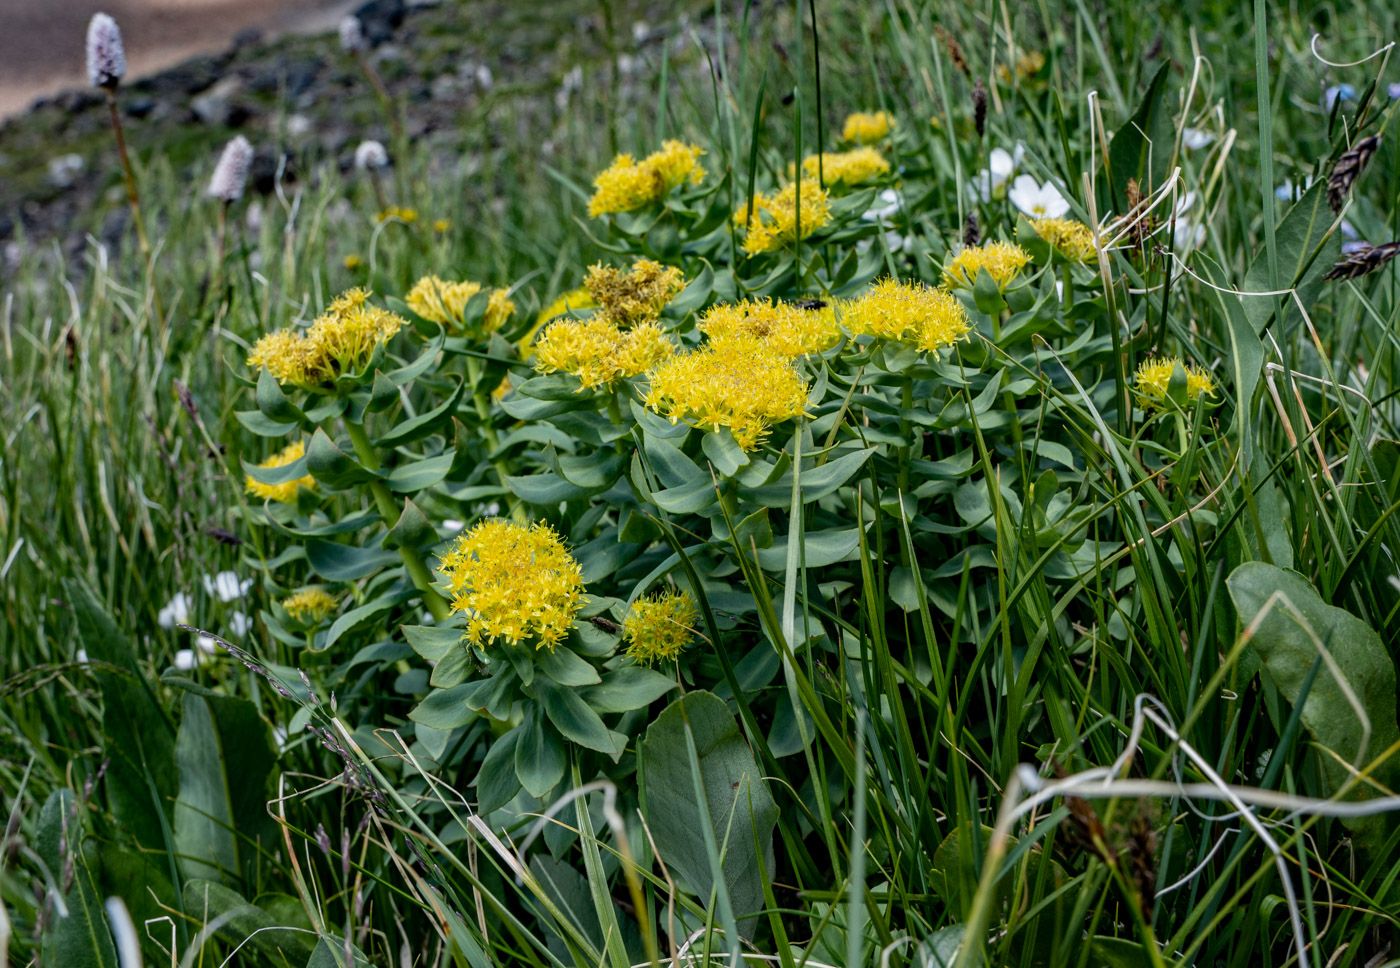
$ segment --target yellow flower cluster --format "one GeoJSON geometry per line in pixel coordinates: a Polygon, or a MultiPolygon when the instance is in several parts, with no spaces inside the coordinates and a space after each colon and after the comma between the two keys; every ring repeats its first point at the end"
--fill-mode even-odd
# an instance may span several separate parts
{"type": "MultiPolygon", "coordinates": [[[[878,150],[867,146],[857,148],[847,152],[814,154],[802,159],[804,178],[816,179],[820,176],[826,185],[855,186],[890,173],[890,164],[878,150]]],[[[795,165],[789,165],[790,174],[795,172],[795,165]]]]}
{"type": "Polygon", "coordinates": [[[530,329],[519,341],[527,360],[533,351],[531,345],[537,333],[550,321],[573,310],[594,308],[598,305],[586,287],[580,287],[561,295],[538,313],[534,322],[530,329]]]}
{"type": "Polygon", "coordinates": [[[829,197],[827,192],[811,182],[802,182],[800,193],[796,183],[789,184],[770,195],[757,194],[753,197],[751,218],[748,206],[741,207],[733,216],[734,225],[741,228],[747,227],[743,248],[750,255],[774,251],[809,235],[826,224],[830,218],[829,197]]]}
{"type": "Polygon", "coordinates": [[[337,603],[335,598],[321,588],[309,588],[298,592],[280,601],[281,606],[295,621],[304,625],[317,625],[335,610],[337,603]]]}
{"type": "MultiPolygon", "coordinates": [[[[447,282],[434,275],[428,275],[419,279],[410,291],[406,300],[411,309],[424,319],[454,328],[460,328],[466,303],[483,288],[481,284],[469,281],[447,282]]],[[[506,289],[493,289],[490,294],[488,305],[482,320],[482,331],[487,332],[499,329],[516,309],[506,289]]]]}
{"type": "Polygon", "coordinates": [[[674,661],[691,641],[700,616],[698,607],[690,595],[682,592],[669,591],[652,594],[639,599],[633,603],[623,624],[623,636],[627,644],[626,654],[640,664],[650,665],[658,661],[674,661]]]}
{"type": "Polygon", "coordinates": [[[884,110],[871,113],[856,112],[849,115],[845,120],[842,137],[845,141],[863,145],[875,143],[887,137],[896,125],[896,119],[884,110]]]}
{"type": "Polygon", "coordinates": [[[705,312],[699,323],[699,329],[714,342],[736,336],[757,339],[781,355],[792,358],[829,349],[840,337],[833,306],[818,300],[796,303],[776,303],[766,297],[713,306],[705,312]]]}
{"type": "Polygon", "coordinates": [[[520,647],[533,639],[537,648],[550,648],[564,640],[583,601],[582,570],[553,529],[541,521],[528,526],[500,520],[483,521],[458,538],[448,552],[441,557],[439,566],[452,597],[451,610],[468,616],[466,638],[480,646],[496,643],[520,647]]]}
{"type": "Polygon", "coordinates": [[[265,368],[283,384],[289,383],[308,390],[323,391],[333,389],[336,378],[344,374],[359,374],[373,358],[375,351],[395,335],[406,323],[401,317],[368,303],[371,292],[358,288],[346,291],[303,333],[289,328],[265,335],[258,340],[246,361],[250,369],[265,368]]]}
{"type": "Polygon", "coordinates": [[[967,335],[971,328],[966,312],[958,299],[947,292],[918,283],[903,282],[888,278],[875,283],[863,296],[842,303],[842,321],[855,333],[887,340],[910,342],[923,351],[932,351],[952,344],[967,335]]]}
{"type": "Polygon", "coordinates": [[[589,215],[595,217],[610,213],[631,211],[658,201],[675,188],[688,180],[692,184],[699,184],[706,173],[697,160],[703,152],[697,145],[688,145],[676,139],[664,142],[661,150],[638,162],[629,154],[618,154],[610,167],[598,174],[594,181],[595,192],[589,203],[589,215]]]}
{"type": "Polygon", "coordinates": [[[1208,372],[1194,365],[1184,363],[1177,357],[1159,357],[1142,363],[1136,372],[1134,384],[1138,405],[1141,409],[1164,408],[1167,404],[1170,382],[1177,367],[1181,367],[1186,375],[1186,394],[1188,403],[1193,403],[1203,395],[1210,396],[1216,392],[1216,383],[1208,372]]]}
{"type": "MultiPolygon", "coordinates": [[[[295,503],[299,488],[314,490],[317,482],[310,475],[278,484],[267,484],[257,481],[250,475],[245,477],[245,488],[246,492],[264,500],[270,500],[286,503],[295,503]]],[[[304,442],[297,441],[257,465],[261,469],[267,469],[283,467],[301,458],[305,452],[304,442]]]]}
{"type": "Polygon", "coordinates": [[[409,224],[417,223],[418,215],[417,209],[392,205],[376,214],[376,222],[381,224],[393,219],[397,219],[409,224]]]}
{"type": "Polygon", "coordinates": [[[620,325],[628,326],[655,319],[665,307],[684,287],[684,276],[679,268],[667,267],[648,259],[641,259],[628,271],[597,264],[591,267],[585,282],[585,288],[599,307],[620,325]]]}
{"type": "Polygon", "coordinates": [[[951,288],[973,288],[981,270],[986,270],[1000,289],[1004,290],[1011,283],[1030,260],[1030,255],[1019,246],[1012,243],[995,241],[974,247],[965,247],[944,266],[943,272],[945,285],[951,288]]]}
{"type": "Polygon", "coordinates": [[[577,375],[584,389],[608,385],[620,379],[641,374],[675,354],[674,345],[655,321],[644,322],[631,329],[622,330],[610,316],[599,314],[585,320],[562,318],[548,325],[535,343],[535,369],[544,373],[563,371],[577,375]]]}
{"type": "Polygon", "coordinates": [[[683,419],[699,427],[727,427],[745,451],[755,449],[773,424],[802,415],[809,390],[790,360],[754,337],[733,334],[666,361],[649,374],[650,386],[643,401],[649,408],[676,423],[683,419]]]}
{"type": "Polygon", "coordinates": [[[1031,220],[1031,224],[1039,236],[1058,250],[1068,259],[1075,262],[1086,262],[1095,256],[1095,250],[1092,231],[1084,224],[1076,220],[1060,218],[1039,218],[1031,220]]]}

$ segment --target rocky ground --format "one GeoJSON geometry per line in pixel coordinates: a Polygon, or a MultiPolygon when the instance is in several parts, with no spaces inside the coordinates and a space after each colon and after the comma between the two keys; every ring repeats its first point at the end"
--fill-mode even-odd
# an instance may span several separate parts
{"type": "MultiPolygon", "coordinates": [[[[659,0],[623,0],[606,6],[590,0],[557,0],[537,5],[508,0],[452,0],[407,4],[402,0],[372,0],[357,9],[373,47],[367,55],[394,98],[406,106],[407,137],[430,150],[453,152],[467,127],[505,116],[519,138],[521,126],[537,132],[543,146],[587,78],[614,84],[660,59],[660,44],[672,43],[671,59],[694,60],[693,37],[676,29],[685,6],[702,15],[707,3],[672,4],[659,0]]],[[[199,192],[218,148],[240,130],[258,147],[251,190],[271,193],[279,164],[289,182],[326,160],[348,169],[356,143],[367,136],[389,140],[381,104],[334,34],[284,37],[267,43],[252,35],[241,36],[221,53],[196,57],[174,68],[121,87],[117,102],[137,165],[149,164],[158,152],[199,192]]],[[[79,254],[89,233],[108,243],[121,234],[126,214],[122,205],[98,205],[103,198],[121,199],[121,182],[103,92],[86,88],[50,98],[0,125],[0,276],[20,258],[23,248],[58,241],[69,257],[79,254]]]]}

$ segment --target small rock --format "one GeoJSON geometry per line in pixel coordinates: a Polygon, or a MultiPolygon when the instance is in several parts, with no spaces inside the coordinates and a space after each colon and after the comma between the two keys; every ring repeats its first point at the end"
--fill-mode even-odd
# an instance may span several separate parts
{"type": "Polygon", "coordinates": [[[370,0],[353,11],[353,15],[358,18],[365,36],[371,45],[377,46],[391,39],[395,31],[403,22],[406,12],[405,0],[370,0]]]}
{"type": "Polygon", "coordinates": [[[155,100],[149,97],[137,97],[127,103],[124,110],[127,116],[139,119],[148,117],[154,110],[156,106],[155,100]]]}
{"type": "Polygon", "coordinates": [[[76,153],[71,153],[52,158],[48,164],[48,176],[51,183],[57,187],[65,189],[72,187],[78,176],[85,170],[85,162],[82,156],[76,153]]]}
{"type": "Polygon", "coordinates": [[[203,123],[211,125],[228,125],[233,114],[232,96],[241,89],[241,81],[236,77],[226,77],[215,84],[204,93],[192,99],[190,105],[195,117],[203,123]]]}

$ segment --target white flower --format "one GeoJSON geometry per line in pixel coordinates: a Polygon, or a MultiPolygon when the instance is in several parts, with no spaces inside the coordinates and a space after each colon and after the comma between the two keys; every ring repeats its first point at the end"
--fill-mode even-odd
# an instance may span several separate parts
{"type": "Polygon", "coordinates": [[[250,578],[240,581],[237,574],[232,571],[223,571],[213,576],[206,575],[203,579],[204,587],[208,595],[226,603],[242,597],[247,593],[254,581],[250,578]]]}
{"type": "Polygon", "coordinates": [[[207,195],[228,203],[235,202],[242,196],[253,157],[253,148],[245,137],[239,135],[230,141],[224,149],[214,171],[207,189],[207,195]]]}
{"type": "Polygon", "coordinates": [[[881,191],[877,197],[878,201],[862,214],[861,218],[866,221],[882,222],[900,211],[903,206],[903,199],[896,190],[887,188],[881,191]]]}
{"type": "Polygon", "coordinates": [[[191,602],[190,598],[182,592],[176,594],[158,613],[157,619],[159,627],[168,629],[188,623],[191,602]]]}
{"type": "Polygon", "coordinates": [[[349,14],[339,23],[339,34],[341,46],[346,52],[355,53],[363,51],[367,45],[367,40],[361,22],[358,17],[349,14]]]}
{"type": "Polygon", "coordinates": [[[75,658],[76,662],[83,665],[88,665],[90,660],[85,649],[79,648],[77,651],[75,658]]]}
{"type": "Polygon", "coordinates": [[[240,638],[244,636],[251,628],[253,623],[251,619],[246,613],[240,612],[235,612],[228,617],[229,627],[234,636],[240,638]]]}
{"type": "MultiPolygon", "coordinates": [[[[912,235],[905,236],[895,230],[889,230],[884,233],[885,244],[891,254],[899,253],[913,244],[914,239],[912,235]]],[[[874,244],[874,239],[864,239],[856,243],[856,250],[862,254],[870,250],[874,244]]]]}
{"type": "Polygon", "coordinates": [[[1008,192],[1008,198],[1016,208],[1025,214],[1035,217],[1059,218],[1065,215],[1070,209],[1069,203],[1051,182],[1038,184],[1033,176],[1023,174],[1016,178],[1008,192]]]}
{"type": "Polygon", "coordinates": [[[1213,133],[1201,129],[1186,127],[1182,135],[1182,145],[1189,150],[1198,150],[1211,144],[1216,139],[1213,133]]]}
{"type": "Polygon", "coordinates": [[[198,663],[198,659],[194,651],[189,649],[182,649],[177,651],[174,662],[177,669],[183,671],[191,671],[198,663]]]}
{"type": "Polygon", "coordinates": [[[450,533],[455,533],[461,531],[465,526],[463,521],[452,519],[448,519],[443,522],[443,528],[450,533]]]}
{"type": "Polygon", "coordinates": [[[1017,144],[1014,154],[1000,147],[992,149],[989,155],[989,168],[980,170],[973,183],[969,185],[969,190],[973,197],[985,202],[991,201],[995,193],[1014,173],[1024,154],[1024,145],[1017,144]]]}
{"type": "Polygon", "coordinates": [[[365,140],[358,145],[355,152],[354,163],[357,168],[373,170],[385,167],[388,163],[388,154],[382,143],[372,140],[365,140]]]}
{"type": "Polygon", "coordinates": [[[90,83],[96,87],[115,88],[126,72],[126,62],[120,29],[113,18],[104,13],[95,13],[90,21],[86,38],[87,69],[90,83]]]}
{"type": "Polygon", "coordinates": [[[1188,219],[1178,218],[1175,223],[1173,238],[1174,249],[1184,251],[1199,247],[1204,240],[1205,232],[1205,226],[1188,219]]]}
{"type": "Polygon", "coordinates": [[[197,637],[195,645],[199,652],[209,655],[217,654],[218,644],[217,640],[209,636],[202,635],[197,637]]]}
{"type": "Polygon", "coordinates": [[[487,65],[481,64],[476,67],[475,72],[475,78],[477,86],[482,90],[488,91],[492,89],[494,85],[494,78],[491,70],[487,65]]]}

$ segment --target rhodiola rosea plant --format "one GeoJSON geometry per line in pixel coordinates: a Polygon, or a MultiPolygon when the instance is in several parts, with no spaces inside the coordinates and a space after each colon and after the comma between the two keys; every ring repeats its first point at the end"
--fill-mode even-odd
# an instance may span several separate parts
{"type": "MultiPolygon", "coordinates": [[[[243,346],[225,354],[229,417],[199,445],[237,468],[233,588],[261,604],[253,636],[220,639],[235,661],[189,658],[149,686],[93,593],[66,590],[110,712],[114,820],[60,791],[44,806],[38,854],[71,909],[96,912],[93,887],[126,868],[83,833],[128,828],[152,906],[136,922],[174,925],[170,951],[215,948],[257,964],[390,963],[404,949],[436,962],[625,965],[700,959],[796,964],[1174,964],[1371,958],[1382,950],[1393,888],[1394,672],[1387,622],[1397,598],[1381,581],[1395,539],[1388,418],[1387,246],[1340,249],[1352,218],[1379,240],[1366,188],[1392,183],[1372,160],[1390,108],[1336,92],[1318,181],[1235,220],[1238,133],[1171,68],[1148,72],[1109,105],[1067,110],[1054,59],[1016,46],[978,79],[954,35],[928,30],[937,46],[900,38],[914,90],[814,102],[796,92],[789,125],[773,89],[720,62],[714,76],[753,97],[751,113],[716,97],[718,121],[632,134],[609,166],[549,173],[577,201],[580,260],[560,254],[550,281],[458,257],[412,164],[393,104],[394,151],[360,151],[368,242],[331,277],[359,282],[292,302],[236,298],[246,265],[214,276],[243,346]],[[156,693],[179,696],[178,727],[156,693]]],[[[218,194],[217,252],[237,193],[218,194]]]]}

